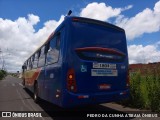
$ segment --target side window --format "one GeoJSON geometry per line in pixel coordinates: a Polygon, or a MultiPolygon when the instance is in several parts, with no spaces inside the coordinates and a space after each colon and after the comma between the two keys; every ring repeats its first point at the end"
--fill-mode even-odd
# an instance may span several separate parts
{"type": "Polygon", "coordinates": [[[35,53],[34,56],[33,54],[31,58],[32,68],[33,68],[34,61],[35,57],[35,53]]]}
{"type": "Polygon", "coordinates": [[[27,70],[30,70],[31,63],[30,58],[27,60],[27,70]]]}
{"type": "Polygon", "coordinates": [[[29,70],[29,58],[27,61],[27,70],[29,70]]]}
{"type": "Polygon", "coordinates": [[[29,63],[29,68],[31,71],[32,67],[32,57],[28,60],[30,60],[29,63]]]}
{"type": "MultiPolygon", "coordinates": [[[[28,67],[27,66],[27,61],[25,61],[24,66],[28,67]]],[[[27,68],[23,69],[23,72],[27,70],[25,69],[27,68]]]]}
{"type": "Polygon", "coordinates": [[[34,59],[33,64],[33,68],[37,68],[38,60],[38,52],[34,54],[34,59]]]}
{"type": "Polygon", "coordinates": [[[25,64],[26,66],[26,70],[28,70],[28,61],[27,59],[25,63],[27,64],[25,64]]]}
{"type": "Polygon", "coordinates": [[[49,41],[49,46],[46,58],[46,64],[51,64],[57,62],[59,57],[60,42],[60,33],[57,34],[57,35],[52,38],[54,39],[51,39],[50,43],[49,41]]]}
{"type": "Polygon", "coordinates": [[[33,65],[35,57],[35,53],[33,56],[32,54],[32,65],[33,65]]]}
{"type": "Polygon", "coordinates": [[[45,65],[45,46],[43,46],[39,52],[39,58],[38,63],[38,67],[41,67],[45,65]]]}
{"type": "Polygon", "coordinates": [[[32,70],[33,66],[35,56],[33,55],[31,58],[31,68],[32,70]]]}

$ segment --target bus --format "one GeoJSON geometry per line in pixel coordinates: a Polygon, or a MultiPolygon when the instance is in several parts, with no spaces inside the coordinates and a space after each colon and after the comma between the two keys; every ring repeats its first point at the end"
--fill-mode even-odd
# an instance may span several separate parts
{"type": "Polygon", "coordinates": [[[84,105],[89,105],[118,101],[129,97],[129,87],[128,64],[128,54],[127,49],[126,38],[124,29],[108,23],[97,20],[82,17],[72,16],[66,16],[64,20],[48,38],[45,43],[36,50],[24,63],[22,67],[23,73],[23,85],[33,93],[33,98],[36,103],[39,99],[43,99],[54,104],[64,108],[73,107],[84,105]]]}

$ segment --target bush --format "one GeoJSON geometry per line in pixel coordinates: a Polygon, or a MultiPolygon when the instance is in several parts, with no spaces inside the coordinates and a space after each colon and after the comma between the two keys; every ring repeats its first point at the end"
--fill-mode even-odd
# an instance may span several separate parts
{"type": "Polygon", "coordinates": [[[140,84],[142,84],[142,79],[139,71],[138,73],[135,73],[137,74],[133,77],[132,78],[130,82],[130,91],[132,94],[131,93],[131,98],[132,102],[131,102],[134,107],[142,108],[142,104],[143,100],[142,97],[142,93],[140,84]],[[134,102],[135,101],[137,102],[134,102]]]}
{"type": "Polygon", "coordinates": [[[7,74],[7,72],[3,70],[0,70],[0,80],[2,80],[7,74]]]}
{"type": "Polygon", "coordinates": [[[159,89],[160,83],[160,67],[157,66],[155,69],[151,70],[146,70],[146,73],[143,75],[142,76],[140,72],[133,73],[135,74],[130,75],[130,94],[131,94],[129,99],[121,102],[123,104],[132,107],[147,109],[149,109],[153,111],[160,111],[160,87],[159,89]]]}
{"type": "Polygon", "coordinates": [[[148,105],[149,105],[148,107],[153,111],[160,111],[160,88],[159,90],[160,82],[160,76],[157,74],[156,73],[160,72],[160,71],[156,69],[146,82],[147,83],[146,87],[147,91],[146,89],[148,96],[148,105]]]}

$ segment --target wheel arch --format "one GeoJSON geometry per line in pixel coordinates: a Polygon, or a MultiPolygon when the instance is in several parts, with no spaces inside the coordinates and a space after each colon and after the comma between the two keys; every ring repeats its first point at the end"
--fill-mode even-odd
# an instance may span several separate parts
{"type": "Polygon", "coordinates": [[[37,83],[38,84],[37,80],[34,80],[34,91],[37,83]]]}

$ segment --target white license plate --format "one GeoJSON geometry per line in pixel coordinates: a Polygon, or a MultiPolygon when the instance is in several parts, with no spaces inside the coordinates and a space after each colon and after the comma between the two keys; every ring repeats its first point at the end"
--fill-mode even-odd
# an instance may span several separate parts
{"type": "Polygon", "coordinates": [[[93,63],[93,68],[103,68],[116,69],[116,64],[112,64],[102,63],[93,63]]]}
{"type": "Polygon", "coordinates": [[[105,69],[91,69],[91,76],[117,76],[118,74],[117,70],[105,69]]]}

